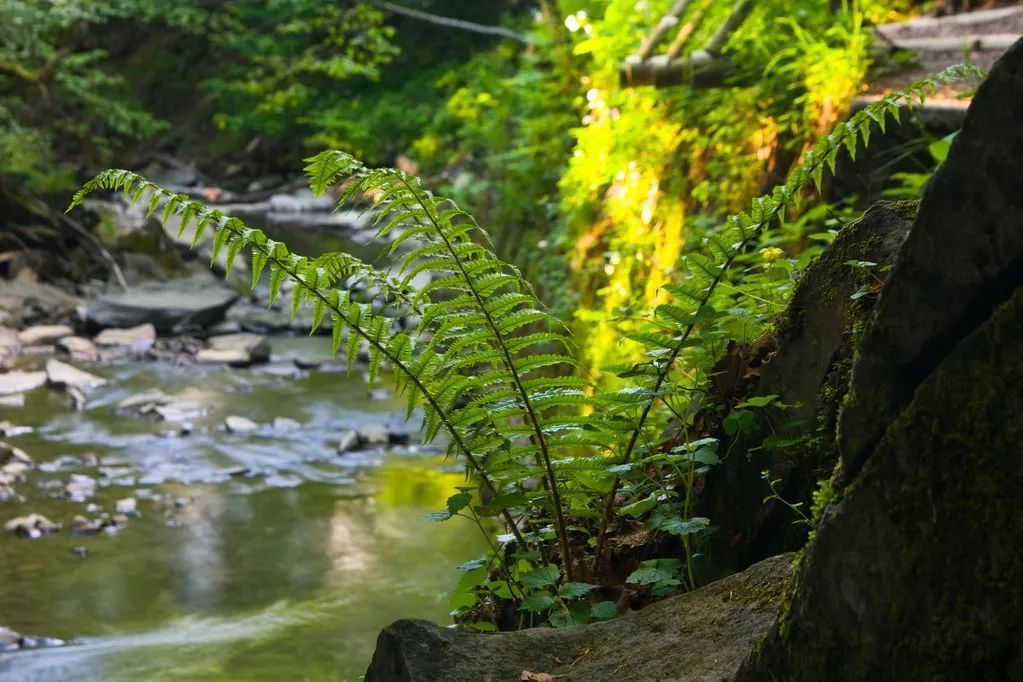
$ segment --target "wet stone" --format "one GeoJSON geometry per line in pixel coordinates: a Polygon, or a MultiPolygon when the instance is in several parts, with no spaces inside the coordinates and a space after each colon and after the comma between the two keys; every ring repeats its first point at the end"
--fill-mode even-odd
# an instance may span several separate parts
{"type": "Polygon", "coordinates": [[[270,345],[262,336],[255,334],[242,332],[211,337],[208,341],[208,348],[200,350],[196,355],[197,362],[204,364],[225,364],[242,367],[267,362],[270,357],[270,345]]]}
{"type": "Polygon", "coordinates": [[[47,378],[47,373],[43,371],[10,371],[12,372],[0,373],[0,395],[22,394],[40,387],[46,384],[47,378]]]}
{"type": "Polygon", "coordinates": [[[92,341],[83,337],[73,336],[69,336],[60,339],[57,343],[57,348],[68,354],[70,359],[78,361],[94,362],[99,359],[99,351],[92,341]]]}
{"type": "Polygon", "coordinates": [[[337,452],[343,454],[356,448],[359,444],[359,434],[354,430],[347,430],[340,435],[337,447],[337,452]]]}
{"type": "Polygon", "coordinates": [[[113,348],[132,353],[143,353],[154,347],[156,340],[156,328],[151,324],[148,323],[132,327],[124,328],[110,328],[102,330],[94,339],[96,345],[105,348],[113,348]]]}
{"type": "Polygon", "coordinates": [[[32,427],[16,425],[9,421],[5,420],[0,423],[0,436],[5,437],[13,437],[32,433],[34,429],[32,427]]]}
{"type": "Polygon", "coordinates": [[[246,433],[255,431],[260,428],[259,424],[251,420],[244,417],[236,416],[227,416],[224,424],[227,430],[232,433],[246,433]]]}
{"type": "Polygon", "coordinates": [[[137,505],[137,499],[130,497],[119,500],[115,503],[115,510],[117,514],[128,516],[138,516],[137,505]]]}
{"type": "MultiPolygon", "coordinates": [[[[25,405],[25,397],[24,393],[17,393],[9,395],[0,395],[0,407],[9,408],[23,408],[25,405]]],[[[1,380],[3,375],[0,375],[1,380]]]]}
{"type": "Polygon", "coordinates": [[[45,345],[52,345],[63,338],[74,335],[74,330],[65,325],[39,325],[26,328],[18,333],[17,338],[19,343],[24,346],[45,345]]]}
{"type": "Polygon", "coordinates": [[[357,435],[359,446],[376,446],[387,445],[390,440],[390,433],[385,427],[378,425],[365,425],[357,429],[357,435]]]}
{"type": "Polygon", "coordinates": [[[46,374],[48,382],[52,385],[65,387],[71,389],[75,388],[84,391],[101,386],[107,383],[105,379],[76,368],[71,365],[55,359],[46,362],[46,374]]]}

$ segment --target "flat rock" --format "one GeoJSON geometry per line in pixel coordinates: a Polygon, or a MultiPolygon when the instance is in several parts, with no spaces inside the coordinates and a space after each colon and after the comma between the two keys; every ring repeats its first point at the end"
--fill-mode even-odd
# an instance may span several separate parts
{"type": "Polygon", "coordinates": [[[655,680],[684,680],[688,682],[719,682],[732,678],[742,661],[775,620],[783,590],[791,574],[792,555],[782,555],[757,563],[743,572],[718,581],[690,593],[670,598],[612,621],[557,629],[539,628],[496,634],[469,633],[416,620],[400,620],[381,632],[365,682],[470,682],[530,679],[563,680],[567,682],[610,680],[617,682],[649,682],[655,680]],[[534,678],[523,677],[524,671],[533,672],[534,678]]]}
{"type": "Polygon", "coordinates": [[[225,426],[227,430],[233,433],[243,433],[255,431],[260,428],[259,424],[247,418],[238,416],[228,416],[225,420],[225,426]]]}
{"type": "Polygon", "coordinates": [[[206,408],[202,405],[193,401],[183,400],[175,400],[171,402],[154,407],[152,411],[159,415],[163,421],[172,422],[179,422],[188,421],[202,417],[206,414],[206,408]]]}
{"type": "Polygon", "coordinates": [[[58,340],[57,345],[58,348],[69,355],[72,360],[92,362],[99,360],[99,351],[94,343],[87,338],[75,336],[68,336],[58,340]]]}
{"type": "Polygon", "coordinates": [[[154,346],[156,339],[156,328],[151,322],[136,326],[127,328],[111,328],[102,330],[94,339],[97,346],[108,348],[117,348],[131,352],[144,353],[154,346]]]}
{"type": "Polygon", "coordinates": [[[54,344],[62,338],[74,335],[74,330],[65,325],[39,325],[26,328],[17,334],[18,343],[25,346],[42,345],[54,344]]]}
{"type": "Polygon", "coordinates": [[[105,379],[76,368],[71,365],[55,359],[47,360],[45,373],[49,383],[55,386],[78,389],[84,391],[101,386],[107,383],[105,379]]]}
{"type": "Polygon", "coordinates": [[[6,465],[12,462],[18,462],[29,465],[33,464],[32,458],[23,450],[5,442],[0,442],[0,466],[6,465]]]}
{"type": "Polygon", "coordinates": [[[276,417],[272,422],[272,427],[276,430],[282,430],[287,431],[300,429],[303,425],[296,420],[284,417],[276,417]]]}
{"type": "Polygon", "coordinates": [[[0,421],[0,436],[5,437],[13,437],[32,433],[34,429],[32,427],[19,425],[13,423],[7,420],[0,421]]]}
{"type": "Polygon", "coordinates": [[[13,354],[17,351],[20,345],[18,338],[18,333],[9,328],[0,326],[0,357],[13,354]]]}
{"type": "Polygon", "coordinates": [[[254,364],[267,362],[270,357],[270,345],[262,336],[250,333],[242,332],[211,337],[208,341],[208,348],[200,350],[195,357],[198,362],[206,364],[228,364],[234,366],[248,366],[254,364]]]}
{"type": "Polygon", "coordinates": [[[46,384],[48,374],[44,371],[33,372],[23,371],[13,371],[0,374],[0,395],[9,395],[22,393],[33,390],[46,384]]]}
{"type": "Polygon", "coordinates": [[[130,291],[106,294],[93,299],[88,305],[86,316],[91,324],[101,327],[127,328],[151,324],[157,332],[165,333],[189,326],[208,327],[221,321],[226,311],[238,297],[235,292],[206,277],[196,277],[160,282],[149,282],[133,287],[130,291]]]}

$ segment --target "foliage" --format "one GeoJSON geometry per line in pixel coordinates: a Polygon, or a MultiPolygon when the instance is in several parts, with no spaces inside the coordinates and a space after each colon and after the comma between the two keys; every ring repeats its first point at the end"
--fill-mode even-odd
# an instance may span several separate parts
{"type": "MultiPolygon", "coordinates": [[[[542,305],[518,270],[498,258],[474,218],[451,201],[434,195],[418,179],[395,169],[369,169],[344,152],[328,151],[309,158],[306,170],[314,193],[322,194],[341,180],[339,206],[367,201],[378,230],[401,260],[397,275],[392,277],[343,252],[306,258],[239,220],[124,170],[105,170],[76,193],[71,208],[92,192],[115,189],[137,202],[148,196],[149,212],[179,217],[182,233],[194,222],[196,244],[206,231],[214,232],[213,261],[224,253],[228,270],[245,248],[251,253],[254,287],[267,272],[272,305],[287,278],[293,282],[291,311],[312,307],[312,330],[330,323],[335,353],[344,345],[350,369],[361,344],[368,346],[370,382],[388,365],[411,411],[423,407],[425,441],[445,432],[451,453],[462,458],[480,486],[460,488],[432,520],[468,515],[486,534],[483,518],[498,517],[509,531],[489,559],[464,565],[463,592],[514,601],[522,612],[546,615],[553,624],[577,623],[611,614],[594,582],[604,567],[607,535],[616,515],[645,519],[649,531],[679,538],[682,554],[646,563],[626,579],[661,594],[699,583],[693,561],[700,541],[711,529],[711,520],[694,514],[697,483],[721,458],[718,441],[697,416],[718,413],[711,384],[713,366],[729,342],[743,341],[750,318],[771,314],[760,294],[774,265],[760,250],[764,233],[809,185],[818,187],[844,147],[851,155],[906,102],[919,101],[937,85],[975,72],[968,67],[956,67],[882,99],[819,139],[787,181],[706,234],[703,251],[688,253],[676,266],[674,283],[665,287],[673,299],[657,307],[630,338],[645,349],[642,360],[617,369],[626,388],[602,391],[576,370],[572,339],[564,324],[542,305]],[[375,285],[380,306],[352,300],[348,290],[356,279],[375,285]],[[420,321],[413,330],[403,331],[397,321],[414,314],[420,321]],[[585,562],[586,547],[593,548],[591,566],[585,562]]],[[[778,406],[777,396],[756,396],[735,407],[740,411],[778,406]]]]}

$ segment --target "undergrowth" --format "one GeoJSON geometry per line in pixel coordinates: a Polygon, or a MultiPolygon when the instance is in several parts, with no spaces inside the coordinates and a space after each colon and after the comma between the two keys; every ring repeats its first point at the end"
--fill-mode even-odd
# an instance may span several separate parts
{"type": "Polygon", "coordinates": [[[492,544],[490,556],[464,564],[459,605],[463,618],[479,630],[538,623],[571,624],[615,616],[613,565],[610,539],[618,528],[642,523],[649,534],[678,538],[679,553],[645,561],[622,580],[655,596],[698,587],[695,559],[712,528],[712,520],[696,515],[696,498],[705,474],[726,455],[714,435],[723,419],[726,433],[742,431],[745,413],[772,404],[777,396],[751,397],[727,414],[715,400],[713,366],[730,344],[746,342],[764,330],[783,308],[792,284],[792,261],[764,242],[809,187],[819,186],[843,149],[851,155],[906,104],[920,102],[939,85],[978,74],[972,67],[957,66],[878,100],[821,138],[786,181],[706,234],[702,249],[688,254],[675,267],[670,302],[656,307],[630,337],[645,348],[644,360],[613,369],[626,388],[608,391],[595,386],[577,360],[573,338],[564,323],[545,308],[517,269],[495,256],[487,235],[471,215],[400,170],[367,168],[344,151],[326,151],[306,160],[311,189],[319,196],[338,185],[338,208],[356,203],[373,214],[378,233],[400,265],[392,276],[346,253],[329,253],[313,258],[292,253],[286,244],[188,196],[165,190],[135,173],[116,169],[98,174],[75,195],[69,210],[97,190],[121,191],[134,203],[147,198],[150,214],[160,211],[164,222],[178,215],[182,234],[194,225],[193,247],[212,231],[214,263],[223,255],[228,273],[243,251],[250,252],[253,288],[268,275],[271,306],[291,279],[292,314],[310,306],[313,330],[331,324],[334,354],[343,348],[350,370],[361,346],[369,347],[369,382],[377,382],[386,364],[407,401],[408,416],[422,408],[424,442],[444,434],[451,455],[461,458],[476,482],[458,489],[431,519],[472,518],[492,544]],[[350,292],[358,281],[369,285],[376,298],[355,300],[350,292]],[[499,519],[507,532],[493,539],[486,520],[499,519]],[[416,327],[404,330],[400,320],[419,318],[416,327]]]}

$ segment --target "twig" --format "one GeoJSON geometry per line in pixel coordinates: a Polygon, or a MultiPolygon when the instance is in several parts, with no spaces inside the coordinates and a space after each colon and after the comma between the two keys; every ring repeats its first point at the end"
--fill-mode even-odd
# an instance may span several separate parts
{"type": "Polygon", "coordinates": [[[60,220],[87,239],[96,249],[99,253],[102,259],[106,261],[110,269],[118,283],[126,292],[129,288],[121,270],[110,252],[105,248],[100,240],[78,223],[65,215],[60,215],[60,220]]]}

